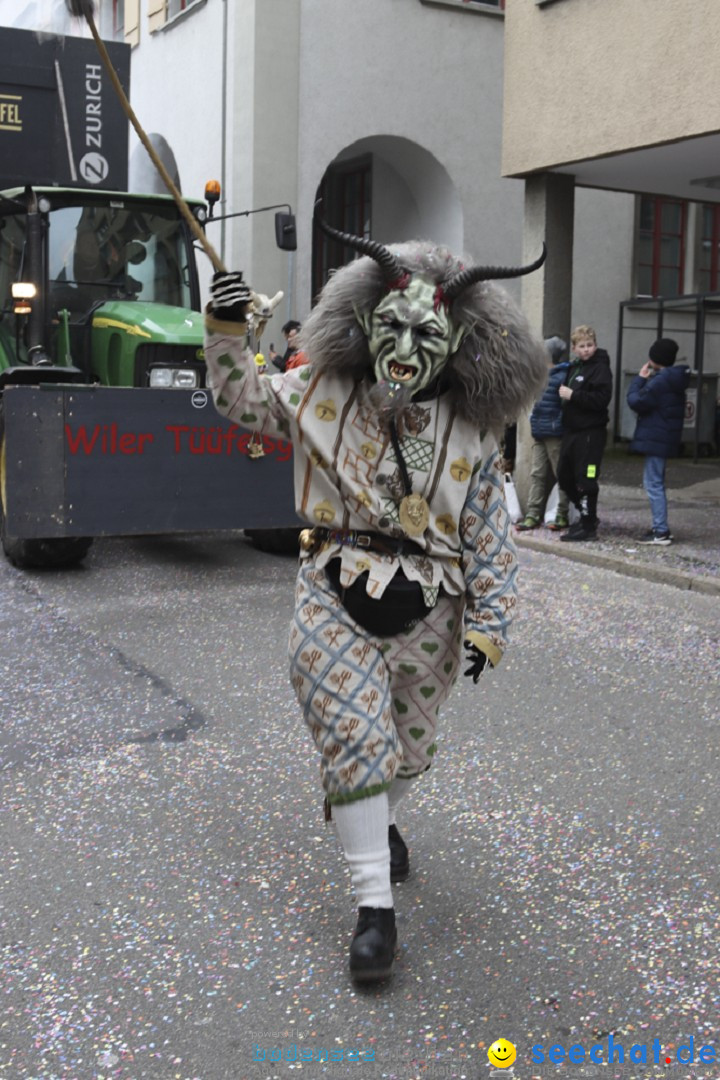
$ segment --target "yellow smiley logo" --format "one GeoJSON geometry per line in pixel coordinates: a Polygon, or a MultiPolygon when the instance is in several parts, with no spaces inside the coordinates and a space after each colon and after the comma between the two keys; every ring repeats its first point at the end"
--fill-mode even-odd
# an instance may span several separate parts
{"type": "Polygon", "coordinates": [[[502,1038],[495,1041],[488,1050],[488,1057],[490,1064],[497,1068],[508,1068],[513,1064],[516,1059],[516,1048],[512,1043],[502,1038]]]}

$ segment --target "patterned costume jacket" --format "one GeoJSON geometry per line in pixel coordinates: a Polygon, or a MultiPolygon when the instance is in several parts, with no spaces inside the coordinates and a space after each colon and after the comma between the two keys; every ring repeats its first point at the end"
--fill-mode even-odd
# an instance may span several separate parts
{"type": "MultiPolygon", "coordinates": [[[[500,661],[516,604],[516,558],[504,496],[503,475],[496,442],[459,417],[445,395],[406,408],[398,428],[413,491],[422,495],[430,506],[430,524],[421,538],[415,538],[426,554],[390,556],[352,546],[327,543],[313,557],[319,569],[334,557],[342,557],[342,585],[348,586],[361,574],[368,570],[368,593],[378,599],[398,569],[422,585],[427,604],[435,604],[440,586],[451,596],[465,595],[464,637],[486,653],[493,666],[500,661]]],[[[372,382],[318,371],[310,364],[283,374],[259,374],[239,324],[220,323],[207,315],[206,358],[216,409],[237,424],[257,432],[290,439],[293,443],[296,512],[312,526],[375,532],[401,538],[404,534],[398,518],[398,506],[405,493],[392,442],[368,396],[372,382]]]]}

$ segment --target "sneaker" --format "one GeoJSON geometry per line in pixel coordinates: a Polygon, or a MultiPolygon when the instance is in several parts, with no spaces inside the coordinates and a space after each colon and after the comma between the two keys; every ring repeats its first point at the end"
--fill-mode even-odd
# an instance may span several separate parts
{"type": "Polygon", "coordinates": [[[521,532],[535,529],[539,527],[540,523],[538,519],[527,515],[524,519],[515,526],[516,530],[521,532]]]}
{"type": "Polygon", "coordinates": [[[547,528],[552,531],[560,531],[569,527],[569,520],[565,515],[558,514],[553,522],[548,522],[547,528]]]}
{"type": "Polygon", "coordinates": [[[561,542],[572,542],[597,541],[597,522],[590,522],[585,519],[582,519],[571,527],[560,538],[561,542]]]}
{"type": "Polygon", "coordinates": [[[585,531],[585,528],[582,517],[573,524],[574,525],[569,526],[568,530],[565,536],[560,539],[564,540],[573,537],[585,531]]]}
{"type": "Polygon", "coordinates": [[[652,529],[642,536],[637,542],[644,545],[668,546],[672,543],[673,537],[669,531],[662,532],[657,530],[652,529]]]}

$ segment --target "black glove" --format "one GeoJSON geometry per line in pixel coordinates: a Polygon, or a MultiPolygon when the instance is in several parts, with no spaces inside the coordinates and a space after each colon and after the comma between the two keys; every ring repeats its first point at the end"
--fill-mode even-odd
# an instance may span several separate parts
{"type": "Polygon", "coordinates": [[[221,320],[242,323],[246,322],[252,303],[252,297],[250,288],[243,280],[242,272],[220,272],[214,274],[210,289],[211,295],[209,310],[214,317],[221,320]]]}
{"type": "Polygon", "coordinates": [[[464,647],[466,650],[466,659],[471,665],[464,673],[465,676],[472,677],[474,684],[477,684],[482,673],[486,666],[488,659],[487,655],[468,641],[464,641],[464,647]]]}

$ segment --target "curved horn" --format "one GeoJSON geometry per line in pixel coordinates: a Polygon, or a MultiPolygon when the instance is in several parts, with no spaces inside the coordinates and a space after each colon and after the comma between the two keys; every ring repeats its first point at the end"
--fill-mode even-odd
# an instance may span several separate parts
{"type": "Polygon", "coordinates": [[[542,253],[534,262],[523,267],[511,268],[474,266],[461,271],[454,275],[447,283],[442,286],[443,297],[446,302],[452,301],[471,285],[480,281],[513,278],[525,275],[538,269],[544,263],[547,253],[547,246],[543,243],[542,253]]]}
{"type": "Polygon", "coordinates": [[[325,222],[320,215],[318,209],[322,200],[318,200],[315,205],[314,217],[321,231],[330,237],[374,259],[381,267],[388,283],[394,283],[403,278],[405,271],[400,263],[390,250],[378,242],[334,229],[325,222]]]}

